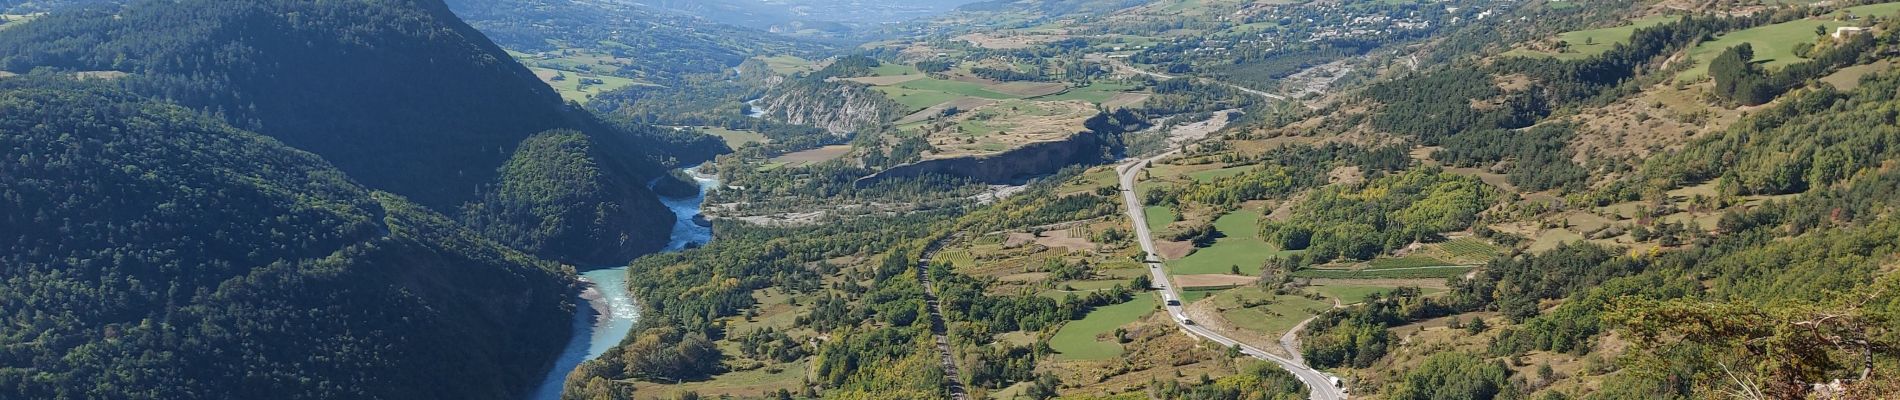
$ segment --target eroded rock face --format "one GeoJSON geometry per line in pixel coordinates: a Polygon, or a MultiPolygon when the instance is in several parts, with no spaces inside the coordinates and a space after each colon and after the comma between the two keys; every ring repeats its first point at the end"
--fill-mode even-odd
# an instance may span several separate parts
{"type": "Polygon", "coordinates": [[[757,107],[770,118],[790,123],[818,127],[839,135],[875,128],[881,124],[901,116],[901,109],[897,104],[881,94],[863,85],[839,82],[814,82],[793,80],[775,86],[757,103],[757,107]]]}
{"type": "Polygon", "coordinates": [[[927,175],[941,175],[965,177],[986,183],[997,184],[1015,183],[1032,177],[1049,174],[1071,165],[1100,163],[1107,160],[1109,141],[1103,139],[1105,134],[1092,131],[1080,131],[1063,140],[1032,143],[1000,153],[976,156],[933,159],[897,166],[873,175],[859,179],[856,183],[860,188],[887,179],[912,178],[927,175]]]}

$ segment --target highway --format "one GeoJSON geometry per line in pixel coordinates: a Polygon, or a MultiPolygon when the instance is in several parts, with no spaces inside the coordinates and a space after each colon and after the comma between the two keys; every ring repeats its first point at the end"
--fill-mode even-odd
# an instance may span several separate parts
{"type": "Polygon", "coordinates": [[[1298,360],[1291,360],[1271,354],[1253,346],[1238,342],[1210,329],[1193,323],[1187,318],[1180,295],[1159,260],[1151,233],[1147,226],[1143,206],[1135,190],[1136,176],[1154,161],[1175,153],[1171,151],[1156,156],[1131,162],[1117,167],[1122,194],[1130,221],[1135,228],[1139,244],[1147,258],[1144,262],[1148,267],[1155,285],[1163,297],[1164,305],[1170,316],[1183,330],[1195,336],[1230,347],[1238,346],[1243,353],[1256,358],[1274,362],[1300,379],[1310,390],[1309,400],[1342,400],[1348,398],[1343,390],[1333,384],[1335,376],[1308,367],[1298,360]]]}

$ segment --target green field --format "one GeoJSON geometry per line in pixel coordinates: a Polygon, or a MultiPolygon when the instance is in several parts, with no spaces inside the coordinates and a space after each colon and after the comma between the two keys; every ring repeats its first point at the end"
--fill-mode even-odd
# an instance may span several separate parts
{"type": "Polygon", "coordinates": [[[1861,78],[1874,73],[1891,70],[1894,66],[1890,60],[1882,60],[1877,62],[1844,68],[1820,80],[1844,91],[1851,91],[1859,87],[1861,78]]]}
{"type": "Polygon", "coordinates": [[[1395,258],[1380,258],[1369,261],[1367,270],[1426,267],[1451,265],[1451,263],[1427,256],[1410,255],[1410,256],[1395,258]]]}
{"type": "Polygon", "coordinates": [[[809,361],[802,360],[790,363],[779,364],[777,368],[763,368],[730,372],[714,376],[706,380],[668,384],[639,382],[636,390],[644,395],[658,396],[663,393],[667,394],[665,398],[676,398],[685,392],[696,392],[717,391],[723,388],[741,387],[758,389],[762,391],[769,391],[776,388],[797,389],[803,380],[809,361]]]}
{"type": "Polygon", "coordinates": [[[1499,247],[1477,238],[1461,238],[1442,243],[1438,247],[1454,258],[1473,261],[1484,261],[1494,257],[1503,250],[1499,247]]]}
{"type": "Polygon", "coordinates": [[[1578,59],[1602,53],[1621,43],[1626,43],[1636,29],[1654,26],[1679,20],[1681,16],[1659,15],[1636,20],[1630,24],[1614,27],[1566,32],[1559,35],[1559,39],[1568,44],[1568,52],[1554,53],[1519,49],[1506,53],[1510,55],[1555,57],[1561,59],[1578,59]]]}
{"type": "Polygon", "coordinates": [[[1830,33],[1837,27],[1850,25],[1850,23],[1830,20],[1826,21],[1805,19],[1751,28],[1722,35],[1717,39],[1700,43],[1690,51],[1690,56],[1698,62],[1693,67],[1680,73],[1677,79],[1694,80],[1706,77],[1708,63],[1728,48],[1745,43],[1751,44],[1754,54],[1754,61],[1765,68],[1771,69],[1806,60],[1793,54],[1794,45],[1801,43],[1812,43],[1822,36],[1816,33],[1816,26],[1824,27],[1825,31],[1830,33]]]}
{"type": "Polygon", "coordinates": [[[1534,240],[1527,250],[1532,253],[1539,253],[1557,248],[1560,244],[1579,242],[1588,239],[1578,233],[1565,229],[1549,229],[1539,233],[1531,238],[1534,240]]]}
{"type": "Polygon", "coordinates": [[[1251,169],[1254,166],[1244,165],[1232,167],[1215,169],[1194,172],[1187,174],[1191,179],[1203,183],[1210,182],[1216,179],[1238,175],[1251,169]]]}
{"type": "Polygon", "coordinates": [[[1151,232],[1158,232],[1163,228],[1171,224],[1176,216],[1174,211],[1170,208],[1165,206],[1146,206],[1144,210],[1145,221],[1151,232]]]}
{"type": "Polygon", "coordinates": [[[1209,300],[1223,310],[1220,315],[1236,327],[1273,336],[1289,330],[1300,322],[1312,316],[1314,311],[1326,310],[1332,308],[1330,302],[1309,299],[1304,297],[1291,295],[1273,295],[1258,287],[1244,287],[1223,292],[1209,300]],[[1254,301],[1269,299],[1273,303],[1248,308],[1240,306],[1243,299],[1254,301]]]}
{"type": "Polygon", "coordinates": [[[544,77],[543,80],[558,92],[564,100],[585,103],[595,95],[603,92],[642,83],[636,80],[613,76],[562,70],[540,67],[529,67],[540,76],[564,76],[560,81],[544,77]],[[589,85],[582,87],[582,79],[599,79],[602,83],[589,85]]]}
{"type": "Polygon", "coordinates": [[[992,99],[1014,99],[1018,96],[988,90],[981,84],[931,78],[924,78],[901,83],[894,86],[908,89],[922,91],[934,91],[964,96],[992,99]]]}
{"type": "Polygon", "coordinates": [[[1068,88],[1070,89],[1059,93],[1033,98],[1037,100],[1057,101],[1072,100],[1079,100],[1098,104],[1105,103],[1116,95],[1135,89],[1130,85],[1111,83],[1102,83],[1098,82],[1085,86],[1068,88]]]}
{"type": "Polygon", "coordinates": [[[1101,307],[1090,312],[1083,319],[1067,322],[1051,337],[1049,343],[1062,359],[1081,360],[1099,360],[1112,358],[1121,354],[1122,347],[1111,338],[1104,340],[1097,340],[1097,335],[1111,332],[1116,328],[1138,320],[1157,309],[1157,304],[1152,296],[1142,296],[1133,300],[1119,304],[1101,307]]]}
{"type": "Polygon", "coordinates": [[[1223,236],[1212,245],[1198,250],[1186,257],[1166,262],[1170,273],[1179,275],[1196,274],[1226,274],[1231,272],[1232,267],[1238,266],[1242,275],[1258,275],[1264,262],[1272,257],[1286,255],[1292,252],[1280,250],[1259,238],[1258,221],[1261,217],[1258,210],[1244,208],[1222,216],[1214,221],[1214,226],[1223,236]]]}
{"type": "Polygon", "coordinates": [[[1293,272],[1293,276],[1307,278],[1352,279],[1440,279],[1463,275],[1475,267],[1465,266],[1444,266],[1440,267],[1426,267],[1414,269],[1355,270],[1339,269],[1305,269],[1293,272]]]}
{"type": "Polygon", "coordinates": [[[1113,168],[1099,167],[1087,172],[1076,178],[1070,180],[1057,190],[1058,193],[1071,193],[1079,191],[1092,190],[1103,187],[1116,187],[1119,183],[1118,178],[1113,168]]]}
{"type": "MultiPolygon", "coordinates": [[[[988,90],[981,84],[925,77],[893,85],[874,86],[874,89],[881,91],[888,97],[907,107],[909,111],[920,110],[963,97],[973,97],[997,100],[1021,98],[1017,96],[988,90]]],[[[906,65],[896,65],[886,64],[878,67],[879,76],[885,76],[884,72],[890,72],[894,75],[904,75],[897,68],[901,67],[914,72],[914,68],[906,65]]]]}
{"type": "Polygon", "coordinates": [[[817,69],[816,63],[799,57],[787,55],[778,55],[780,56],[759,57],[768,67],[776,73],[783,75],[793,75],[799,73],[806,73],[814,71],[817,69]]]}
{"type": "MultiPolygon", "coordinates": [[[[1342,304],[1352,304],[1362,302],[1373,293],[1388,293],[1395,289],[1391,287],[1377,286],[1343,285],[1310,286],[1310,289],[1328,297],[1339,299],[1342,304]]],[[[1426,294],[1430,294],[1444,291],[1444,289],[1428,289],[1421,290],[1426,294]]]]}
{"type": "Polygon", "coordinates": [[[874,88],[893,100],[906,107],[906,113],[924,109],[962,97],[958,95],[943,92],[914,90],[893,86],[879,86],[874,88]]]}
{"type": "Polygon", "coordinates": [[[871,69],[874,76],[892,76],[917,74],[922,72],[911,65],[906,64],[882,63],[878,66],[871,69]]]}
{"type": "MultiPolygon", "coordinates": [[[[1891,17],[1900,12],[1900,2],[1891,2],[1887,3],[1875,4],[1850,7],[1842,11],[1852,13],[1856,16],[1861,17],[1875,16],[1884,18],[1891,17]]],[[[1839,12],[1834,15],[1840,15],[1839,12]]]]}
{"type": "Polygon", "coordinates": [[[1209,297],[1227,290],[1231,290],[1234,288],[1183,288],[1179,294],[1183,303],[1192,303],[1209,297]]]}

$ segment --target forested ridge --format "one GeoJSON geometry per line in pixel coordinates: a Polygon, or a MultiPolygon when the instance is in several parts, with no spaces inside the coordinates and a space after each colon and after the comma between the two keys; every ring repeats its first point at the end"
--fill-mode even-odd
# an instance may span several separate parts
{"type": "Polygon", "coordinates": [[[462,23],[439,1],[189,1],[96,2],[97,8],[61,9],[0,30],[0,71],[0,108],[0,169],[0,239],[10,244],[0,260],[0,304],[7,322],[0,333],[0,398],[516,398],[531,388],[570,336],[573,266],[620,263],[664,245],[674,220],[648,186],[668,169],[727,151],[719,140],[694,133],[601,120],[561,99],[488,40],[462,23]]]}
{"type": "MultiPolygon", "coordinates": [[[[486,38],[457,19],[439,0],[409,0],[390,2],[217,1],[137,2],[118,8],[88,8],[50,14],[0,35],[0,69],[24,73],[34,71],[116,71],[130,73],[116,83],[134,92],[168,99],[221,117],[233,125],[277,138],[292,147],[315,153],[369,187],[401,194],[442,213],[454,214],[466,203],[478,201],[485,187],[507,184],[498,173],[524,139],[550,129],[571,129],[586,133],[601,151],[590,153],[613,179],[643,181],[664,175],[663,168],[704,159],[724,148],[715,139],[673,131],[606,123],[567,104],[486,38]]],[[[619,243],[617,262],[664,245],[670,224],[619,224],[598,243],[619,243]]],[[[668,213],[643,186],[633,185],[614,200],[631,213],[659,220],[668,213]]],[[[537,252],[559,258],[587,259],[578,255],[537,252]]]]}
{"type": "Polygon", "coordinates": [[[663,206],[653,195],[643,195],[648,182],[636,180],[637,173],[611,170],[615,165],[602,165],[596,162],[602,156],[588,136],[572,130],[557,130],[542,133],[525,140],[501,171],[500,183],[486,190],[481,201],[467,206],[463,211],[463,220],[473,229],[515,248],[556,259],[586,265],[605,265],[624,261],[658,248],[633,236],[634,232],[650,231],[653,226],[670,227],[675,217],[670,213],[641,212],[663,206]]]}
{"type": "Polygon", "coordinates": [[[535,379],[567,336],[569,269],[529,257],[483,238],[402,197],[364,188],[319,158],[182,108],[96,85],[22,78],[0,80],[0,167],[0,236],[7,243],[0,301],[7,323],[0,326],[0,398],[510,398],[535,379]]]}
{"type": "MultiPolygon", "coordinates": [[[[515,145],[530,135],[555,128],[575,129],[603,137],[648,142],[631,148],[665,149],[668,141],[687,141],[653,134],[625,134],[567,106],[544,84],[435,0],[410,0],[389,2],[216,1],[138,2],[116,9],[86,9],[51,14],[0,34],[0,69],[21,73],[43,68],[82,71],[118,71],[130,73],[121,85],[219,115],[237,126],[258,131],[324,157],[367,185],[403,194],[439,210],[449,210],[475,197],[478,187],[491,182],[515,145]]],[[[648,176],[656,176],[667,154],[643,151],[624,155],[649,165],[648,176]]],[[[680,155],[683,160],[708,158],[708,151],[680,155]]]]}

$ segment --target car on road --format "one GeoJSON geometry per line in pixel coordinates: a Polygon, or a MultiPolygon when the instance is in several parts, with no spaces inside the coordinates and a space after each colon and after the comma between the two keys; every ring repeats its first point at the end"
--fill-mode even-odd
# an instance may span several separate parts
{"type": "Polygon", "coordinates": [[[1179,300],[1174,300],[1172,299],[1167,301],[1167,305],[1170,306],[1180,306],[1181,304],[1179,300]]]}
{"type": "Polygon", "coordinates": [[[1196,324],[1193,320],[1189,319],[1183,319],[1183,323],[1186,325],[1196,325],[1196,324]]]}

